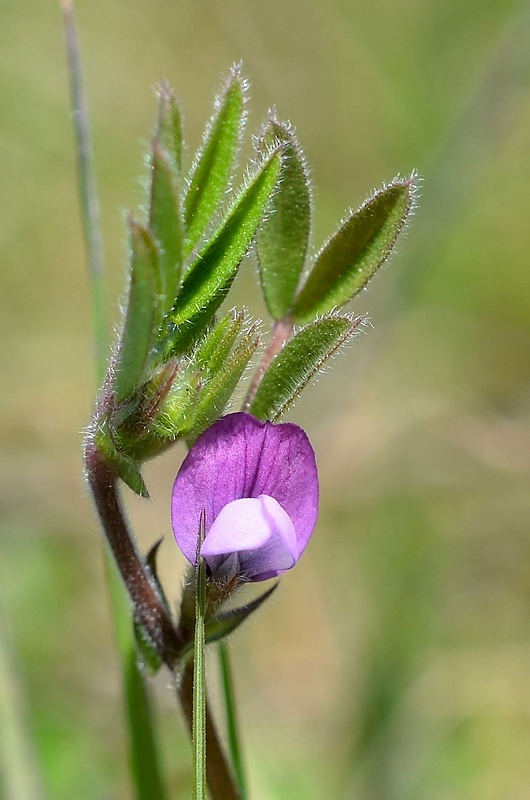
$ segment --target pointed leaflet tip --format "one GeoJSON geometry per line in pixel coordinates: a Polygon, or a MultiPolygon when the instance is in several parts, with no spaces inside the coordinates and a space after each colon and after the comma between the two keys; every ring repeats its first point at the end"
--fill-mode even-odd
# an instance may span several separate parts
{"type": "Polygon", "coordinates": [[[291,313],[296,322],[306,322],[319,315],[341,307],[355,296],[369,281],[391,253],[414,207],[415,183],[415,174],[408,179],[397,178],[367,199],[360,208],[348,217],[321,250],[307,279],[295,300],[291,313]]]}
{"type": "Polygon", "coordinates": [[[244,119],[245,83],[241,77],[238,69],[233,68],[232,72],[221,93],[215,100],[215,113],[205,131],[201,147],[195,157],[187,193],[184,202],[184,212],[186,227],[186,255],[192,251],[228,189],[233,168],[242,133],[244,119]]]}
{"type": "Polygon", "coordinates": [[[181,167],[182,145],[182,135],[181,116],[179,107],[173,92],[167,81],[163,81],[157,88],[158,102],[158,114],[157,125],[155,130],[154,139],[165,151],[173,161],[174,166],[178,173],[180,173],[181,167]]]}
{"type": "Polygon", "coordinates": [[[257,234],[257,250],[261,281],[266,304],[274,320],[281,320],[291,307],[304,265],[309,241],[311,218],[311,192],[305,159],[294,133],[289,124],[277,120],[271,112],[258,146],[260,150],[278,144],[282,146],[281,168],[275,193],[272,197],[268,214],[257,234]]]}

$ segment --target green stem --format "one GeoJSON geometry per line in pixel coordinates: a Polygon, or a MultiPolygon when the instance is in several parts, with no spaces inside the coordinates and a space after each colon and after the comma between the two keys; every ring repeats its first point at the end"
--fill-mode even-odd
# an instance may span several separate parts
{"type": "MultiPolygon", "coordinates": [[[[215,723],[209,711],[207,702],[206,709],[207,768],[207,782],[212,800],[241,800],[241,796],[227,763],[219,737],[215,723]]],[[[193,722],[193,663],[188,663],[184,669],[177,685],[178,697],[188,727],[191,733],[193,722]]]]}
{"type": "Polygon", "coordinates": [[[284,345],[291,337],[293,333],[293,323],[289,316],[275,323],[272,336],[252,379],[246,396],[242,406],[242,411],[248,411],[264,376],[273,359],[281,350],[284,345]]]}
{"type": "Polygon", "coordinates": [[[194,780],[193,789],[193,800],[206,800],[206,696],[205,683],[206,679],[205,668],[205,611],[206,601],[205,578],[205,561],[200,555],[200,550],[204,537],[204,515],[201,515],[200,534],[198,539],[195,590],[195,621],[193,683],[193,716],[192,735],[194,780]]]}
{"type": "MultiPolygon", "coordinates": [[[[104,270],[104,261],[98,197],[93,164],[88,111],[82,80],[79,47],[73,8],[71,0],[62,0],[75,132],[78,163],[78,181],[89,273],[95,340],[97,383],[101,383],[106,371],[108,322],[104,270]]],[[[106,560],[112,612],[116,631],[124,691],[133,778],[137,800],[164,800],[165,796],[160,770],[159,756],[148,691],[136,660],[136,644],[134,638],[129,600],[108,550],[106,560]]]]}
{"type": "Polygon", "coordinates": [[[248,800],[248,790],[238,723],[234,687],[230,662],[229,651],[226,643],[222,640],[219,644],[219,662],[221,674],[223,696],[226,718],[229,752],[233,770],[239,787],[241,800],[248,800]]]}
{"type": "Polygon", "coordinates": [[[71,94],[76,146],[79,194],[88,265],[95,337],[97,384],[101,383],[106,371],[108,329],[103,244],[101,229],[99,201],[96,184],[90,133],[88,109],[82,79],[79,45],[73,7],[71,0],[62,0],[71,94]]]}
{"type": "Polygon", "coordinates": [[[130,603],[110,551],[105,547],[105,559],[113,620],[120,661],[129,748],[130,767],[136,794],[137,800],[151,800],[155,798],[163,800],[167,797],[162,778],[160,759],[148,688],[139,667],[131,620],[130,603]]]}

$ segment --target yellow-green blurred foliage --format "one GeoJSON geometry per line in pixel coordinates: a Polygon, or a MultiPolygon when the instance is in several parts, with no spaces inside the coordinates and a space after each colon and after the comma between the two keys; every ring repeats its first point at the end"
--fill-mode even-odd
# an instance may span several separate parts
{"type": "MultiPolygon", "coordinates": [[[[254,798],[373,800],[527,800],[530,783],[530,427],[530,17],[527,4],[510,0],[105,0],[79,0],[77,8],[101,197],[111,315],[117,321],[125,255],[123,211],[143,201],[140,174],[154,114],[154,84],[167,76],[181,100],[191,158],[222,75],[241,58],[253,90],[248,130],[255,133],[269,105],[294,123],[310,163],[316,192],[314,242],[317,247],[345,212],[381,182],[416,168],[424,179],[419,210],[396,257],[354,303],[356,312],[368,312],[375,327],[332,365],[290,415],[307,428],[317,451],[322,483],[322,515],[310,549],[270,603],[233,639],[233,655],[254,798]]],[[[0,9],[1,333],[0,594],[3,623],[48,796],[54,800],[124,800],[130,797],[117,665],[108,610],[99,536],[81,476],[81,432],[91,413],[93,377],[90,307],[78,207],[62,28],[58,3],[33,0],[4,0],[0,9]]],[[[143,547],[163,535],[163,573],[177,598],[182,564],[170,535],[168,493],[183,452],[178,448],[146,471],[152,502],[130,499],[130,512],[143,547]]],[[[189,797],[189,750],[167,678],[156,681],[159,717],[166,736],[166,763],[174,798],[189,797]]],[[[239,280],[238,297],[257,315],[263,313],[251,264],[239,280]]]]}

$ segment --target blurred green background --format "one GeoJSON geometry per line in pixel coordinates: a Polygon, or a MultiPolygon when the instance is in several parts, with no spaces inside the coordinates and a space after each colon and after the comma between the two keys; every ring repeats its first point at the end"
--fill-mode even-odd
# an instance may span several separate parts
{"type": "MultiPolygon", "coordinates": [[[[419,211],[397,255],[353,305],[356,312],[368,312],[375,327],[338,358],[290,415],[307,428],[318,454],[323,505],[317,533],[297,570],[285,577],[275,597],[232,642],[253,798],[375,800],[527,800],[530,783],[530,266],[530,7],[516,0],[269,0],[268,4],[249,0],[79,0],[77,8],[101,199],[112,316],[117,321],[125,258],[124,210],[142,202],[142,164],[154,115],[154,84],[167,76],[182,103],[191,159],[221,77],[241,58],[252,86],[248,143],[271,104],[294,123],[310,164],[315,188],[314,246],[330,233],[348,206],[356,206],[372,188],[415,167],[424,178],[419,211]]],[[[32,0],[3,0],[0,13],[1,366],[0,696],[15,692],[29,728],[43,795],[54,800],[125,800],[130,797],[117,662],[109,616],[100,540],[81,475],[81,432],[90,417],[94,376],[90,306],[78,208],[63,36],[58,3],[32,0]]],[[[183,567],[170,533],[168,496],[183,451],[177,448],[146,471],[153,501],[127,500],[143,547],[163,535],[164,576],[177,598],[183,567]]],[[[190,754],[167,675],[155,682],[158,713],[165,736],[165,767],[175,798],[188,798],[190,754]]],[[[236,299],[262,314],[252,262],[239,280],[236,299]]]]}

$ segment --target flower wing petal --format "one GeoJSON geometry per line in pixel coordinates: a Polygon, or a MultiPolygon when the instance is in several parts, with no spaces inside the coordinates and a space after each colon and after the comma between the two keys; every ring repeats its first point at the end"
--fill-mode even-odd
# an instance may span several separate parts
{"type": "Polygon", "coordinates": [[[224,507],[215,520],[202,545],[201,552],[213,570],[217,571],[224,557],[237,552],[240,573],[252,579],[261,574],[274,575],[291,568],[297,562],[298,548],[294,527],[288,515],[281,507],[274,498],[263,496],[257,498],[244,498],[233,501],[224,507]]]}

